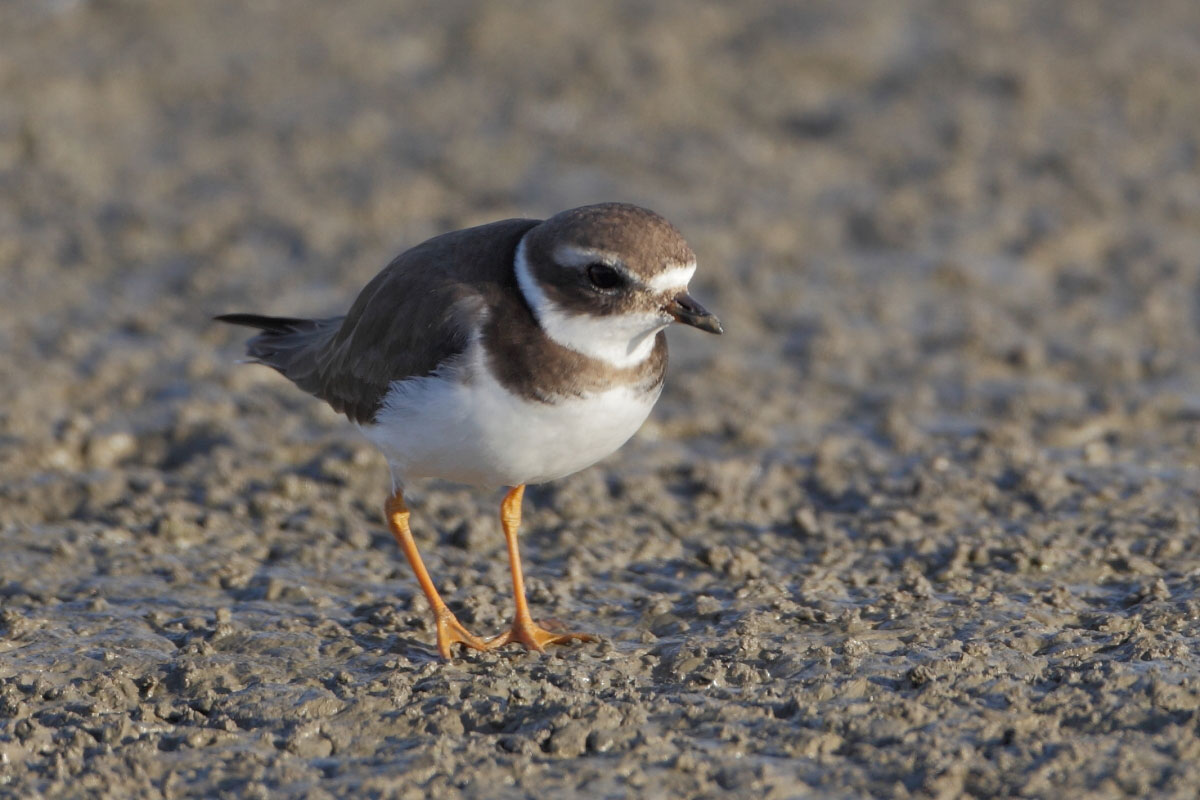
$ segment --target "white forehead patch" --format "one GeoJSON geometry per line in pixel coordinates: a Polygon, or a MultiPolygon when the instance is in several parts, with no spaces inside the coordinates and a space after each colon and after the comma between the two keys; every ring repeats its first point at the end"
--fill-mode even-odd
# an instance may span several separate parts
{"type": "MultiPolygon", "coordinates": [[[[672,321],[661,314],[647,312],[602,316],[569,313],[552,301],[544,292],[530,270],[525,254],[525,240],[521,239],[514,256],[514,271],[520,289],[544,332],[557,343],[576,352],[605,362],[617,368],[632,367],[645,361],[653,351],[656,334],[672,321]]],[[[595,263],[593,257],[588,263],[595,263]]]]}
{"type": "Polygon", "coordinates": [[[694,261],[685,265],[671,268],[664,271],[653,277],[648,283],[649,288],[658,292],[665,292],[673,290],[685,290],[696,270],[696,265],[694,261]]]}

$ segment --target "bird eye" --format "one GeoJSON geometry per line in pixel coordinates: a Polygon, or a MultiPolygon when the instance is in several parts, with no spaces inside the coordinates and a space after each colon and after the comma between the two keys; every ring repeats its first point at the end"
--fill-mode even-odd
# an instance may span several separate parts
{"type": "Polygon", "coordinates": [[[625,281],[622,275],[616,269],[601,263],[597,263],[587,266],[587,276],[594,287],[603,290],[611,290],[623,285],[625,281]]]}

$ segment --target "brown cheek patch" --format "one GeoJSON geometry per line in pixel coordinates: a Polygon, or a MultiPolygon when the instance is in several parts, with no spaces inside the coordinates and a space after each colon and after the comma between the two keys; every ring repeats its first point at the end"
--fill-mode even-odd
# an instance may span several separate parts
{"type": "Polygon", "coordinates": [[[587,314],[598,316],[607,316],[629,311],[628,296],[620,293],[607,294],[595,291],[590,285],[582,268],[562,267],[539,256],[537,265],[532,270],[547,298],[567,313],[576,315],[587,314]]]}

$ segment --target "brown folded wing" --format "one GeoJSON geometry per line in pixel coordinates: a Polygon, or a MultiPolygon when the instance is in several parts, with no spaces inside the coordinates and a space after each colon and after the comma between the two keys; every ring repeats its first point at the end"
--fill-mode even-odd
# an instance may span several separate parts
{"type": "Polygon", "coordinates": [[[274,338],[278,350],[286,350],[286,359],[277,353],[271,361],[251,353],[356,422],[372,422],[392,381],[428,375],[466,349],[479,314],[487,310],[499,290],[515,288],[511,260],[521,236],[538,221],[517,219],[499,222],[438,236],[398,256],[363,289],[345,318],[314,322],[314,328],[279,335],[266,332],[257,339],[274,338]]]}

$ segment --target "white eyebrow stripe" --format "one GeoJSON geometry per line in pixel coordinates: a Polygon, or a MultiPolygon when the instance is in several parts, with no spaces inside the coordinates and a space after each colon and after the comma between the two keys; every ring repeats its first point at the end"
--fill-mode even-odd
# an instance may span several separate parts
{"type": "Polygon", "coordinates": [[[608,265],[613,265],[620,262],[613,254],[603,251],[590,248],[584,248],[571,245],[562,245],[554,251],[554,261],[562,266],[573,267],[582,267],[597,263],[602,263],[608,265]]]}
{"type": "Polygon", "coordinates": [[[685,289],[696,271],[696,265],[694,261],[686,265],[669,269],[654,276],[647,284],[651,290],[662,292],[674,289],[685,289]]]}

